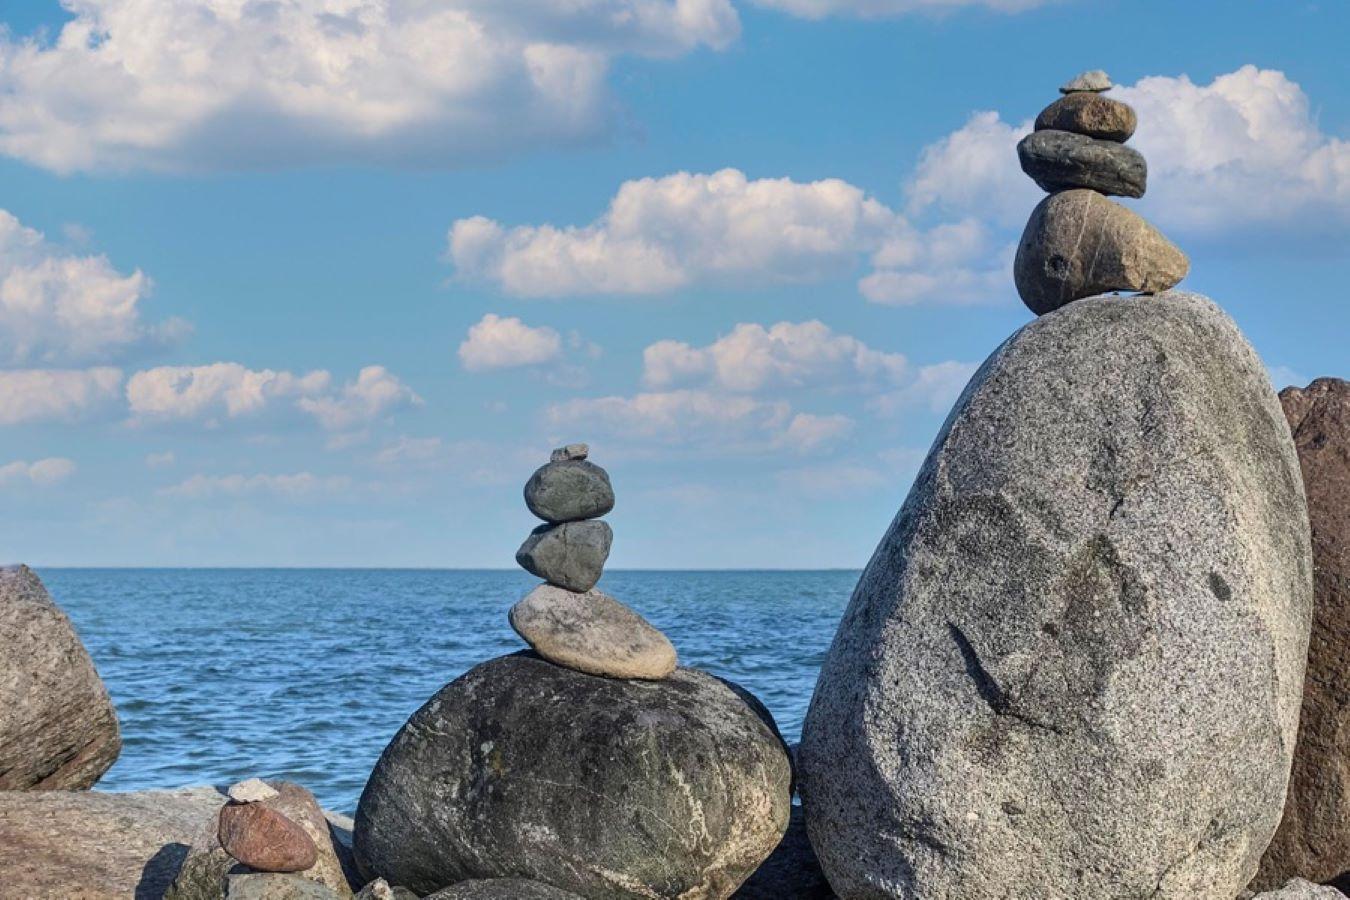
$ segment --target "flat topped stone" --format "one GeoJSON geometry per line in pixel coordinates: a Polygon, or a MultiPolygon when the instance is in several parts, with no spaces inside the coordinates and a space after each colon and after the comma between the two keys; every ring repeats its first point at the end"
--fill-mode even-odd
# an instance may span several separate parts
{"type": "Polygon", "coordinates": [[[1085,188],[1109,195],[1139,198],[1145,194],[1147,182],[1147,167],[1144,157],[1137,151],[1121,143],[1096,139],[1072,132],[1056,130],[1038,130],[1025,137],[1017,146],[1019,161],[1024,172],[1048,192],[1085,188]]]}
{"type": "Polygon", "coordinates": [[[588,520],[541,526],[533,531],[517,552],[516,561],[527,571],[552,584],[575,591],[588,591],[598,582],[611,549],[613,536],[610,526],[604,521],[588,520]]]}
{"type": "Polygon", "coordinates": [[[258,802],[279,796],[279,792],[259,778],[251,778],[239,782],[231,786],[227,792],[230,799],[240,803],[258,802]]]}
{"type": "Polygon", "coordinates": [[[531,512],[544,521],[558,523],[595,518],[605,515],[613,509],[615,498],[608,474],[603,468],[583,459],[566,459],[550,462],[535,471],[525,486],[524,499],[531,512]]]}
{"type": "Polygon", "coordinates": [[[1080,74],[1061,87],[1060,92],[1064,94],[1070,94],[1080,92],[1092,92],[1096,93],[1110,90],[1113,86],[1110,78],[1104,70],[1090,70],[1080,74]]]}
{"type": "Polygon", "coordinates": [[[596,589],[580,593],[542,584],[509,610],[510,625],[543,658],[558,665],[590,674],[625,679],[659,680],[671,675],[677,664],[676,650],[666,636],[632,609],[596,589]]]}
{"type": "Polygon", "coordinates": [[[584,443],[573,443],[553,450],[551,456],[551,461],[555,462],[569,460],[582,460],[586,459],[589,453],[589,446],[584,443]]]}
{"type": "Polygon", "coordinates": [[[1129,105],[1097,93],[1077,92],[1062,97],[1044,109],[1035,120],[1035,130],[1055,130],[1071,132],[1098,139],[1123,143],[1132,137],[1137,127],[1137,114],[1129,105]]]}

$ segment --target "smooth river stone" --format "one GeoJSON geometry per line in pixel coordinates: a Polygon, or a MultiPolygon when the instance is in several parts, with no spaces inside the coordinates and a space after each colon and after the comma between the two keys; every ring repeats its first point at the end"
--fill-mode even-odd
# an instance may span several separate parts
{"type": "Polygon", "coordinates": [[[1189,271],[1189,259],[1153,226],[1132,211],[1092,190],[1071,190],[1046,197],[1033,212],[1019,244],[1014,267],[1015,282],[1021,298],[1033,312],[1042,315],[1082,298],[1115,291],[1160,292],[1176,286],[1189,271]]]}
{"type": "Polygon", "coordinates": [[[317,845],[300,825],[260,802],[242,803],[231,802],[220,810],[218,825],[218,838],[222,848],[233,858],[260,872],[291,873],[309,869],[318,861],[317,845]]]}
{"type": "Polygon", "coordinates": [[[578,895],[537,882],[519,879],[488,879],[462,882],[428,896],[425,900],[581,900],[578,895]]]}
{"type": "Polygon", "coordinates": [[[1134,149],[1117,142],[1100,140],[1067,131],[1053,130],[1038,130],[1025,137],[1018,145],[1018,156],[1023,171],[1043,189],[1050,192],[1085,188],[1109,195],[1139,198],[1146,192],[1147,168],[1144,157],[1134,149]]]}
{"type": "Polygon", "coordinates": [[[613,509],[615,497],[608,475],[604,469],[588,461],[579,459],[566,459],[551,462],[543,466],[534,473],[525,486],[524,495],[527,506],[534,515],[550,523],[558,523],[596,518],[605,515],[613,509]]]}
{"type": "Polygon", "coordinates": [[[677,663],[676,650],[666,636],[629,607],[596,590],[579,593],[543,584],[509,610],[510,625],[544,659],[577,671],[614,678],[663,679],[673,672],[677,663]]]}
{"type": "Polygon", "coordinates": [[[553,585],[579,592],[589,591],[599,580],[611,549],[613,536],[612,529],[605,521],[589,520],[541,526],[533,531],[517,552],[516,561],[526,570],[553,585]]]}
{"type": "Polygon", "coordinates": [[[1060,92],[1067,95],[1078,92],[1102,92],[1110,90],[1113,86],[1111,80],[1106,72],[1102,70],[1090,70],[1080,74],[1064,85],[1059,88],[1060,92]]]}
{"type": "Polygon", "coordinates": [[[1137,127],[1137,115],[1133,108],[1124,103],[1095,93],[1081,92],[1066,95],[1043,110],[1035,121],[1036,131],[1051,130],[1071,132],[1092,138],[1123,143],[1133,135],[1137,127]]]}
{"type": "Polygon", "coordinates": [[[1128,898],[1233,900],[1249,882],[1280,819],[1295,744],[1312,605],[1311,548],[1297,454],[1264,365],[1229,317],[1203,296],[1174,292],[1151,298],[1096,298],[1073,304],[1022,327],[983,364],[948,418],[900,511],[860,579],[823,665],[805,723],[799,755],[799,786],[812,845],[840,897],[969,900],[1128,898]]]}

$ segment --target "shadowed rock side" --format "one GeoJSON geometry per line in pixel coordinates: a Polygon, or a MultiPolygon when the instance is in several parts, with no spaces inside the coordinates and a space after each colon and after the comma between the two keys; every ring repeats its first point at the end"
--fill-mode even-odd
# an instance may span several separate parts
{"type": "Polygon", "coordinates": [[[1248,882],[1280,818],[1296,731],[1310,616],[1311,566],[1303,488],[1289,431],[1262,364],[1228,317],[1202,296],[1171,293],[1145,298],[1088,298],[1040,318],[1011,337],[977,372],[941,432],[906,501],[860,580],[826,659],[804,727],[798,778],[811,840],[832,885],[842,898],[902,897],[935,900],[1120,897],[1232,900],[1248,882]]]}
{"type": "Polygon", "coordinates": [[[55,605],[35,573],[26,566],[0,567],[0,790],[53,789],[86,789],[92,786],[115,761],[121,749],[120,732],[114,708],[89,656],[65,614],[55,605]]]}
{"type": "MultiPolygon", "coordinates": [[[[1314,584],[1313,622],[1299,733],[1285,815],[1252,886],[1257,889],[1273,888],[1294,875],[1322,883],[1350,873],[1350,763],[1345,736],[1350,732],[1350,382],[1326,377],[1305,388],[1288,388],[1279,395],[1297,446],[1308,502],[1313,552],[1314,584]]],[[[1350,877],[1340,883],[1350,887],[1350,877]]]]}
{"type": "Polygon", "coordinates": [[[733,896],[734,900],[833,900],[835,896],[828,883],[810,844],[801,806],[793,806],[787,832],[771,855],[741,887],[733,896]]]}
{"type": "Polygon", "coordinates": [[[716,900],[730,896],[774,848],[786,828],[789,812],[789,764],[783,742],[738,695],[714,676],[682,668],[663,681],[626,681],[581,674],[522,653],[485,662],[441,690],[408,721],[383,753],[359,802],[354,838],[356,857],[364,872],[424,893],[466,880],[500,878],[536,880],[590,898],[684,897],[688,900],[716,900]]]}

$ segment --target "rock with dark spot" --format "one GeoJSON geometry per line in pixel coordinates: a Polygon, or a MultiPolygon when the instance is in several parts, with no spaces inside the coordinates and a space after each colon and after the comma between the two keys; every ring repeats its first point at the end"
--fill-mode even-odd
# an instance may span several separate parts
{"type": "Polygon", "coordinates": [[[778,844],[788,822],[790,770],[783,743],[754,710],[723,682],[697,670],[679,669],[662,681],[617,680],[578,673],[525,652],[484,662],[441,690],[407,722],[383,753],[363,793],[356,816],[355,853],[363,872],[423,893],[471,879],[527,878],[587,897],[623,898],[684,897],[712,900],[729,897],[778,844]]]}
{"type": "Polygon", "coordinates": [[[218,820],[218,838],[222,848],[233,858],[259,872],[272,873],[290,873],[309,869],[317,862],[318,850],[314,841],[303,828],[281,813],[259,801],[244,803],[232,802],[222,807],[218,820]]]}
{"type": "Polygon", "coordinates": [[[677,666],[676,650],[666,636],[630,608],[597,590],[579,593],[543,584],[514,606],[509,613],[510,626],[545,660],[582,672],[616,678],[662,679],[668,676],[677,666]]]}
{"type": "Polygon", "coordinates": [[[825,877],[809,841],[801,806],[793,806],[787,833],[770,856],[733,896],[737,900],[831,900],[836,897],[825,877]]]}
{"type": "Polygon", "coordinates": [[[36,574],[26,566],[0,567],[0,791],[39,789],[77,790],[90,788],[117,759],[121,745],[118,721],[107,692],[68,617],[55,605],[36,574]]]}
{"type": "Polygon", "coordinates": [[[1016,256],[1014,273],[1017,290],[1028,307],[1040,316],[1073,301],[1111,291],[1159,292],[1172,288],[1184,278],[1189,268],[1189,259],[1148,222],[1130,210],[1092,190],[1071,190],[1049,196],[1036,207],[1024,232],[1016,256]]]}
{"type": "Polygon", "coordinates": [[[910,897],[975,899],[1140,897],[1230,900],[1248,883],[1279,820],[1293,751],[1309,629],[1312,584],[1306,508],[1294,445],[1260,359],[1220,308],[1196,294],[1168,293],[1151,298],[1092,298],[1046,315],[1014,334],[976,373],[938,437],[906,501],[859,582],[821,671],[800,746],[799,785],[812,844],[830,881],[842,897],[910,897]],[[1214,595],[1214,573],[1228,586],[1228,600],[1214,595]]]}
{"type": "Polygon", "coordinates": [[[584,459],[564,459],[552,461],[538,469],[527,482],[524,492],[526,504],[533,514],[551,524],[601,517],[611,511],[615,503],[614,493],[607,472],[602,468],[584,459]]]}
{"type": "Polygon", "coordinates": [[[1345,735],[1350,734],[1350,381],[1323,377],[1305,388],[1286,388],[1280,396],[1298,450],[1311,520],[1314,578],[1313,625],[1298,738],[1289,791],[1282,823],[1263,859],[1254,887],[1268,890],[1295,876],[1323,883],[1350,874],[1350,763],[1345,735]]]}
{"type": "Polygon", "coordinates": [[[1053,103],[1040,113],[1035,122],[1036,131],[1055,130],[1080,134],[1092,138],[1123,143],[1133,135],[1137,127],[1137,114],[1129,105],[1096,93],[1078,92],[1066,95],[1053,103]]]}
{"type": "Polygon", "coordinates": [[[1043,189],[1052,192],[1081,188],[1093,190],[1103,194],[1138,198],[1146,194],[1147,168],[1144,157],[1137,151],[1120,143],[1093,138],[1067,131],[1038,129],[1018,143],[1018,155],[1022,170],[1043,189]]]}
{"type": "Polygon", "coordinates": [[[537,882],[519,879],[491,879],[462,882],[432,894],[426,900],[580,900],[578,895],[537,882]]]}
{"type": "Polygon", "coordinates": [[[598,582],[611,549],[613,536],[610,526],[602,521],[579,521],[552,525],[544,525],[534,530],[517,552],[516,561],[526,570],[553,585],[577,592],[587,592],[598,582]]]}

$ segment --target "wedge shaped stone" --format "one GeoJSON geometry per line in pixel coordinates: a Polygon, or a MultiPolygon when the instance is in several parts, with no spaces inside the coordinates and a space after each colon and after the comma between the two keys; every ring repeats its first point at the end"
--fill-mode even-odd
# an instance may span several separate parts
{"type": "Polygon", "coordinates": [[[526,570],[551,584],[573,591],[589,591],[599,580],[612,545],[613,532],[609,525],[603,521],[588,520],[541,526],[533,531],[516,553],[516,561],[526,570]]]}
{"type": "Polygon", "coordinates": [[[1018,144],[1018,155],[1022,170],[1047,192],[1085,188],[1109,195],[1137,198],[1144,196],[1147,184],[1147,167],[1143,156],[1137,151],[1120,143],[1100,140],[1068,131],[1052,130],[1038,130],[1027,136],[1018,144]]]}

